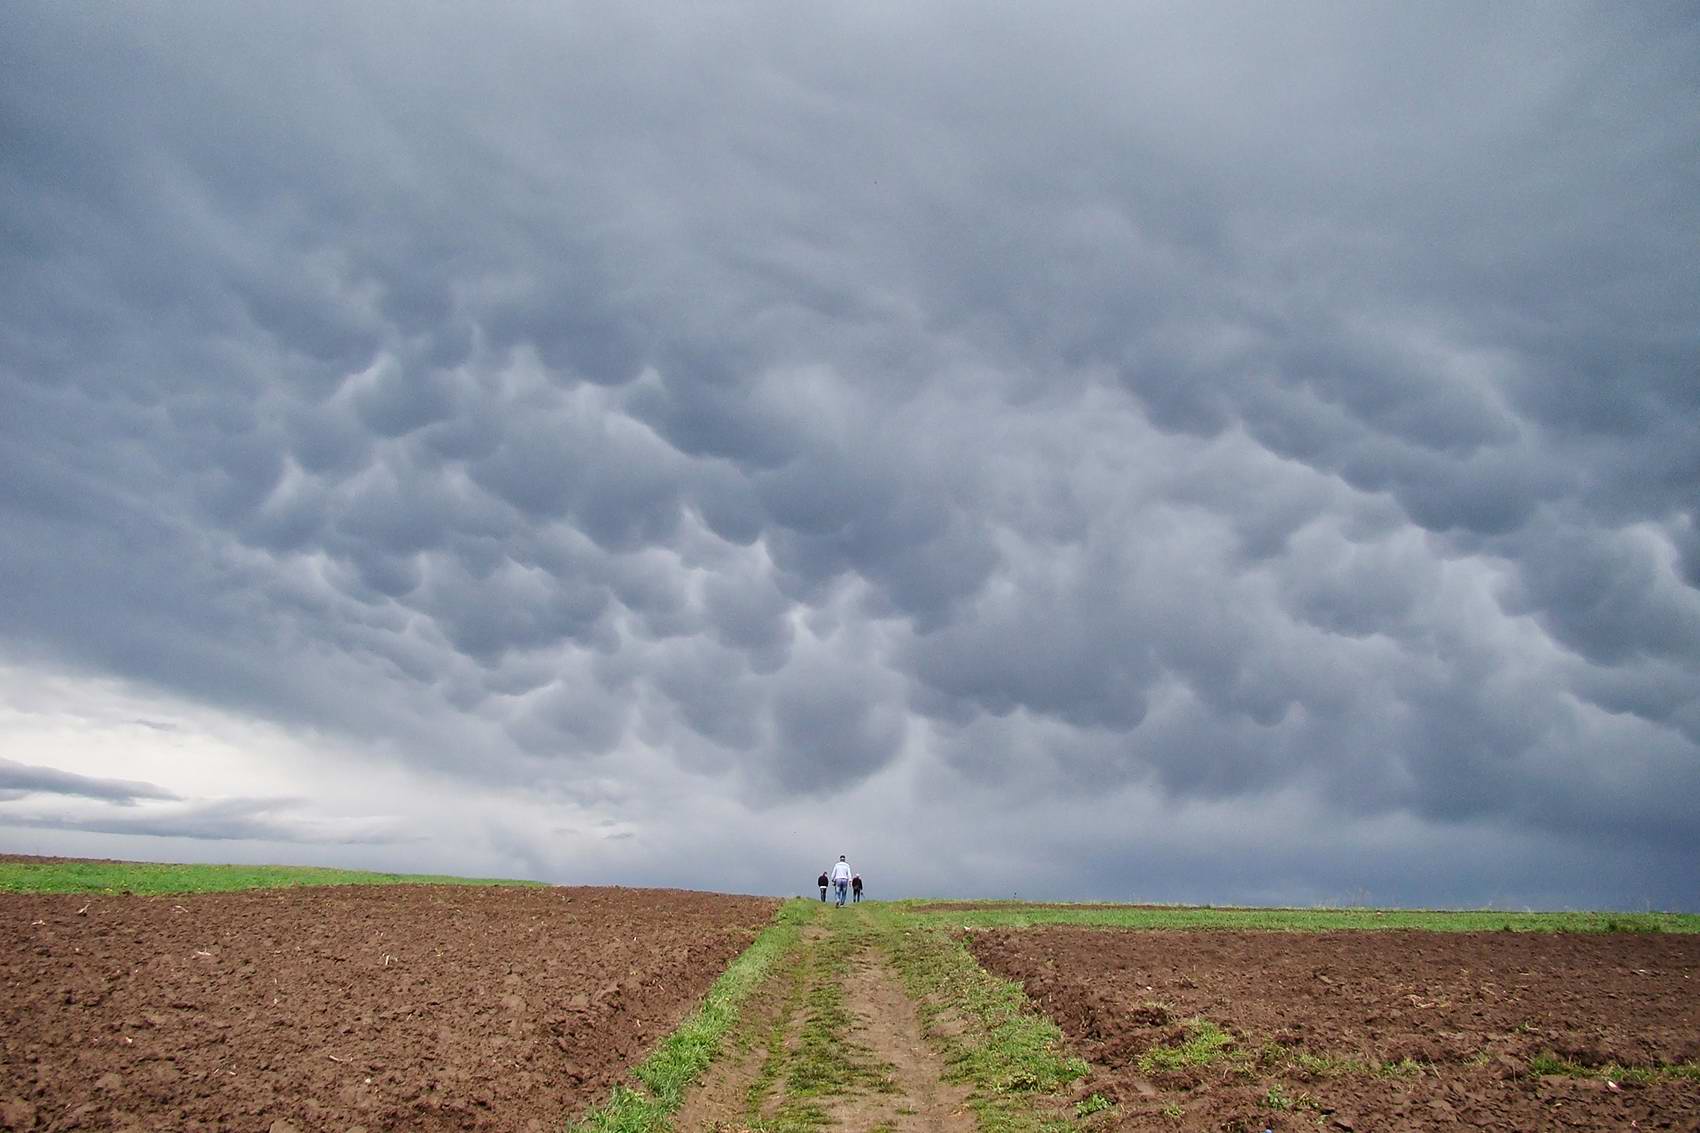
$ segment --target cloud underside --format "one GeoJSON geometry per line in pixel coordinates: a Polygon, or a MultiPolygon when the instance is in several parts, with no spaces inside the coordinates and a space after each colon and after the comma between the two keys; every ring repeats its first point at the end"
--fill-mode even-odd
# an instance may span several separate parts
{"type": "MultiPolygon", "coordinates": [[[[1303,791],[1344,821],[1389,814],[1672,852],[1694,849],[1700,777],[1700,354],[1696,350],[1700,34],[1691,15],[1488,12],[1464,35],[1457,12],[1232,12],[989,17],[968,10],[642,18],[508,10],[463,27],[449,14],[131,12],[20,6],[0,14],[5,269],[0,286],[0,631],[12,654],[80,667],[401,755],[432,773],[555,789],[636,811],[668,781],[760,811],[893,773],[929,786],[903,803],[920,814],[968,783],[997,811],[1133,787],[1201,805],[1303,791]]],[[[0,789],[45,789],[114,802],[173,797],[130,782],[13,782],[6,762],[0,789]]],[[[194,812],[208,836],[258,818],[194,812]]]]}
{"type": "Polygon", "coordinates": [[[138,800],[174,800],[180,797],[170,791],[151,783],[81,775],[46,766],[25,764],[0,757],[0,792],[15,797],[36,793],[76,797],[109,802],[121,806],[134,804],[138,800]]]}
{"type": "Polygon", "coordinates": [[[230,841],[241,840],[290,843],[375,844],[410,840],[391,819],[367,817],[330,818],[307,813],[309,800],[288,798],[188,799],[152,783],[81,775],[0,758],[0,804],[0,826],[107,834],[230,841]]]}
{"type": "Polygon", "coordinates": [[[249,841],[277,844],[351,846],[417,842],[423,836],[397,829],[395,823],[385,818],[330,818],[304,813],[301,800],[275,799],[224,799],[197,801],[175,805],[150,805],[131,808],[95,807],[11,806],[0,808],[0,826],[93,834],[200,840],[214,842],[249,841]]]}

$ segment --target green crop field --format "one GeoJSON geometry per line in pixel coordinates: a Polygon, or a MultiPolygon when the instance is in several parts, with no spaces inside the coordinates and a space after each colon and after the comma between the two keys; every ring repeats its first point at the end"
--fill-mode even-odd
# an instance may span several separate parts
{"type": "Polygon", "coordinates": [[[177,864],[80,860],[0,861],[0,892],[70,893],[85,892],[113,894],[127,892],[143,895],[331,885],[444,884],[453,885],[534,885],[542,883],[494,879],[369,872],[316,867],[177,864]]]}
{"type": "Polygon", "coordinates": [[[972,903],[901,901],[908,914],[931,923],[961,928],[1030,927],[1049,925],[1081,925],[1108,928],[1193,930],[1220,929],[1312,932],[1411,929],[1451,932],[1515,931],[1520,932],[1700,932],[1700,915],[1671,913],[1553,912],[1516,912],[1497,910],[1415,910],[1355,908],[1262,908],[1136,905],[1060,905],[1011,902],[972,903]]]}

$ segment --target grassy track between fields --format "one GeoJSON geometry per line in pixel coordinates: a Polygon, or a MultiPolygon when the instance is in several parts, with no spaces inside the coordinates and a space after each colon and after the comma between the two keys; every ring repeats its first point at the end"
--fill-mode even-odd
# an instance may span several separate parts
{"type": "Polygon", "coordinates": [[[531,886],[539,882],[368,872],[315,867],[212,865],[67,860],[34,862],[0,861],[0,892],[137,894],[152,895],[329,885],[386,885],[405,884],[531,886]]]}
{"type": "Polygon", "coordinates": [[[1700,914],[1577,912],[1513,912],[1489,910],[1413,910],[1354,908],[1245,908],[1168,906],[1036,905],[1015,902],[953,905],[949,902],[905,901],[894,904],[916,922],[952,928],[1021,928],[1061,925],[1158,930],[1226,929],[1307,932],[1412,929],[1447,932],[1482,932],[1493,931],[1605,933],[1615,932],[1700,933],[1700,914]]]}
{"type": "Polygon", "coordinates": [[[745,1001],[791,950],[798,946],[802,926],[817,914],[810,901],[787,901],[748,949],[737,957],[709,990],[701,1008],[660,1044],[633,1072],[640,1086],[616,1085],[609,1101],[570,1126],[570,1133],[663,1133],[671,1128],[669,1119],[682,1103],[685,1092],[715,1060],[723,1037],[737,1024],[745,1001]]]}
{"type": "Polygon", "coordinates": [[[826,932],[804,939],[798,953],[798,968],[786,1010],[769,1034],[766,1060],[746,1096],[745,1127],[753,1133],[809,1133],[829,1124],[828,1101],[859,1093],[880,1094],[893,1091],[893,1068],[852,1036],[856,1019],[843,992],[852,957],[869,944],[868,933],[853,911],[841,910],[828,914],[822,908],[814,922],[826,932]]]}
{"type": "Polygon", "coordinates": [[[968,1085],[979,1128],[986,1133],[1048,1133],[1081,1128],[1062,1095],[1069,1085],[1087,1073],[1087,1064],[1068,1050],[1060,1028],[1030,1005],[1020,985],[985,972],[959,939],[953,938],[942,925],[912,913],[903,903],[865,903],[859,907],[919,1008],[929,1040],[939,1048],[947,1064],[949,1081],[968,1085]]]}

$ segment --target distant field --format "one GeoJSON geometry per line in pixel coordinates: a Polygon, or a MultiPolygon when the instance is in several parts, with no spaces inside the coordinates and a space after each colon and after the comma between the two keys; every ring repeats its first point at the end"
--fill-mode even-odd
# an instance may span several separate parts
{"type": "Polygon", "coordinates": [[[542,883],[495,879],[478,879],[447,876],[383,873],[312,867],[278,866],[205,865],[8,857],[0,860],[0,892],[66,893],[85,892],[113,894],[127,891],[139,895],[226,891],[307,886],[423,884],[446,885],[536,885],[542,883]]]}
{"type": "Polygon", "coordinates": [[[1364,908],[1247,908],[1122,905],[1059,905],[993,902],[904,901],[896,903],[909,914],[928,921],[956,927],[981,928],[1019,928],[1054,925],[1183,930],[1194,929],[1258,930],[1308,932],[1413,929],[1448,932],[1633,932],[1700,933],[1700,915],[1667,913],[1517,912],[1487,910],[1380,910],[1364,908]]]}

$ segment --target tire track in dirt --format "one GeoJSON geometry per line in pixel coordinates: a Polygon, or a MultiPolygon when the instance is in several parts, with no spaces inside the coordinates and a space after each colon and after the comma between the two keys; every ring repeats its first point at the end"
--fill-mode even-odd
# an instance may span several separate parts
{"type": "Polygon", "coordinates": [[[810,944],[825,934],[811,927],[794,954],[776,968],[746,1003],[740,1023],[725,1038],[720,1056],[700,1083],[687,1096],[672,1121],[673,1128],[681,1133],[747,1133],[752,1108],[762,1108],[768,1089],[758,1086],[765,1071],[778,1066],[795,1046],[802,1013],[799,1009],[805,995],[810,944]]]}

